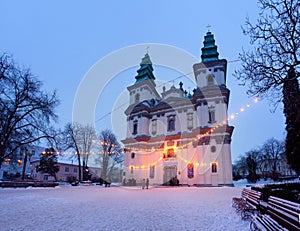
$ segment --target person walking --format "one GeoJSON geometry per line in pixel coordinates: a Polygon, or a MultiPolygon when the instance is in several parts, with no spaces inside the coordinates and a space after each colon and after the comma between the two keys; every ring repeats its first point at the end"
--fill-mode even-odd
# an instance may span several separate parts
{"type": "Polygon", "coordinates": [[[148,189],[149,185],[149,178],[147,178],[146,181],[146,189],[148,189]]]}
{"type": "Polygon", "coordinates": [[[142,189],[146,188],[145,187],[145,177],[142,181],[142,189]]]}

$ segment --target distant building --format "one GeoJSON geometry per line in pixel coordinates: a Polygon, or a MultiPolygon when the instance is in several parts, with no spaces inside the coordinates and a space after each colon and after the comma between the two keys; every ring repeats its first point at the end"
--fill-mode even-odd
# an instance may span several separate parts
{"type": "Polygon", "coordinates": [[[211,186],[232,185],[232,171],[230,142],[234,127],[228,125],[228,117],[227,112],[230,92],[226,85],[227,59],[218,59],[218,53],[213,34],[208,31],[204,38],[204,45],[201,56],[202,62],[193,65],[194,73],[197,86],[192,94],[183,89],[183,82],[177,87],[173,86],[169,89],[163,88],[163,92],[159,93],[156,87],[152,64],[148,52],[143,59],[138,70],[135,83],[127,88],[130,96],[130,104],[125,113],[127,117],[127,137],[122,141],[127,151],[125,155],[123,178],[123,183],[130,179],[134,179],[140,184],[143,178],[149,178],[151,184],[173,184],[179,181],[180,184],[211,186]]]}
{"type": "Polygon", "coordinates": [[[0,179],[4,180],[8,180],[21,177],[24,166],[25,160],[26,157],[27,159],[25,169],[25,178],[29,176],[30,176],[31,172],[30,163],[32,161],[39,160],[40,158],[41,153],[43,152],[45,148],[37,146],[29,145],[25,147],[27,148],[20,148],[13,157],[9,158],[5,158],[0,169],[0,179]]]}
{"type": "MultiPolygon", "coordinates": [[[[78,180],[78,172],[79,168],[78,165],[66,163],[56,163],[59,167],[59,173],[58,171],[56,175],[58,181],[73,181],[78,180]]],[[[31,177],[36,180],[41,181],[55,181],[54,177],[46,173],[45,174],[36,171],[36,167],[37,167],[41,161],[37,160],[32,162],[31,163],[31,177]]],[[[90,178],[96,180],[100,179],[101,172],[101,168],[89,167],[88,170],[89,170],[90,178]]],[[[82,169],[82,173],[83,171],[83,167],[81,167],[82,169]]]]}

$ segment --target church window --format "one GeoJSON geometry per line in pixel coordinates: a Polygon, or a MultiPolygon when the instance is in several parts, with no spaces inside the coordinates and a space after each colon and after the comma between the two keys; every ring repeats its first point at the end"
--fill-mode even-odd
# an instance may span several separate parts
{"type": "Polygon", "coordinates": [[[187,174],[188,178],[193,178],[194,176],[194,164],[192,163],[188,163],[187,168],[187,174]]]}
{"type": "Polygon", "coordinates": [[[193,113],[188,113],[187,116],[187,127],[190,131],[193,127],[193,113]]]}
{"type": "Polygon", "coordinates": [[[133,151],[131,154],[131,158],[134,159],[135,157],[135,153],[133,151]]]}
{"type": "Polygon", "coordinates": [[[210,74],[207,76],[207,85],[214,85],[214,76],[210,74]]]}
{"type": "Polygon", "coordinates": [[[140,99],[140,94],[137,93],[135,96],[135,103],[139,103],[140,99]]]}
{"type": "Polygon", "coordinates": [[[171,117],[169,117],[168,120],[168,128],[167,126],[168,130],[169,131],[175,131],[175,117],[173,116],[171,117]]]}
{"type": "Polygon", "coordinates": [[[157,120],[155,119],[153,120],[152,121],[152,135],[155,135],[157,132],[157,120]]]}
{"type": "Polygon", "coordinates": [[[213,162],[211,166],[212,168],[212,173],[217,173],[217,162],[213,162]]]}
{"type": "Polygon", "coordinates": [[[167,158],[176,157],[176,155],[173,148],[171,148],[167,150],[167,158]]]}
{"type": "Polygon", "coordinates": [[[133,171],[133,166],[130,166],[130,172],[132,175],[133,171]]]}
{"type": "Polygon", "coordinates": [[[209,121],[207,122],[212,123],[216,122],[215,119],[215,112],[214,108],[210,108],[209,111],[209,121]]]}
{"type": "Polygon", "coordinates": [[[152,180],[154,177],[155,169],[155,165],[151,165],[150,168],[150,174],[149,176],[152,180]]]}
{"type": "Polygon", "coordinates": [[[211,146],[211,151],[212,153],[216,152],[216,146],[211,146]]]}
{"type": "Polygon", "coordinates": [[[137,134],[138,128],[138,121],[134,121],[133,124],[133,130],[132,134],[135,135],[137,134]]]}

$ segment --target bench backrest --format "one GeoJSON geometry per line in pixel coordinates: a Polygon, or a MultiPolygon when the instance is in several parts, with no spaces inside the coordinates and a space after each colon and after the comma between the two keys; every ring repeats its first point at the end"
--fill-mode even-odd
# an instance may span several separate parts
{"type": "Polygon", "coordinates": [[[283,207],[287,208],[298,213],[300,213],[300,204],[298,203],[293,202],[276,197],[272,196],[270,197],[269,197],[268,201],[279,205],[283,207]]]}
{"type": "Polygon", "coordinates": [[[270,215],[276,217],[279,221],[280,222],[288,227],[293,230],[300,230],[299,216],[300,208],[300,204],[286,200],[272,196],[268,198],[268,211],[270,215]]]}

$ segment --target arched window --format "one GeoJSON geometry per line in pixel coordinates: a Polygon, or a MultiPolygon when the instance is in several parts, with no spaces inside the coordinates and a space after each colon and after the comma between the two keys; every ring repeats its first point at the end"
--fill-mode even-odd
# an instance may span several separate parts
{"type": "Polygon", "coordinates": [[[151,165],[150,168],[150,174],[149,176],[152,180],[154,177],[155,169],[155,165],[151,165]]]}
{"type": "Polygon", "coordinates": [[[187,174],[188,178],[193,178],[194,176],[194,167],[193,163],[188,163],[187,168],[187,174]]]}
{"type": "Polygon", "coordinates": [[[155,119],[153,120],[152,121],[152,135],[155,135],[157,132],[157,120],[155,119]]]}
{"type": "Polygon", "coordinates": [[[139,103],[140,99],[140,94],[138,92],[135,96],[135,103],[139,103]]]}
{"type": "Polygon", "coordinates": [[[133,151],[131,154],[131,158],[134,159],[135,157],[135,153],[133,151]]]}
{"type": "Polygon", "coordinates": [[[130,172],[132,175],[133,171],[133,166],[130,166],[130,172]]]}
{"type": "Polygon", "coordinates": [[[187,116],[187,128],[190,130],[192,130],[193,126],[193,113],[188,113],[187,116]]]}
{"type": "Polygon", "coordinates": [[[176,157],[176,156],[175,152],[173,148],[171,148],[167,150],[167,158],[176,157]]]}
{"type": "Polygon", "coordinates": [[[171,116],[173,117],[169,117],[168,120],[168,128],[167,126],[168,130],[169,131],[175,131],[175,117],[171,116]]]}
{"type": "Polygon", "coordinates": [[[209,111],[209,123],[213,123],[216,122],[215,119],[215,109],[214,108],[210,108],[209,111]]]}
{"type": "Polygon", "coordinates": [[[133,124],[133,130],[132,134],[135,135],[138,133],[138,121],[134,121],[133,124]]]}
{"type": "Polygon", "coordinates": [[[217,173],[217,162],[213,162],[211,166],[212,168],[212,173],[217,173]]]}
{"type": "Polygon", "coordinates": [[[211,74],[210,73],[207,77],[207,85],[214,85],[214,76],[211,74]]]}

